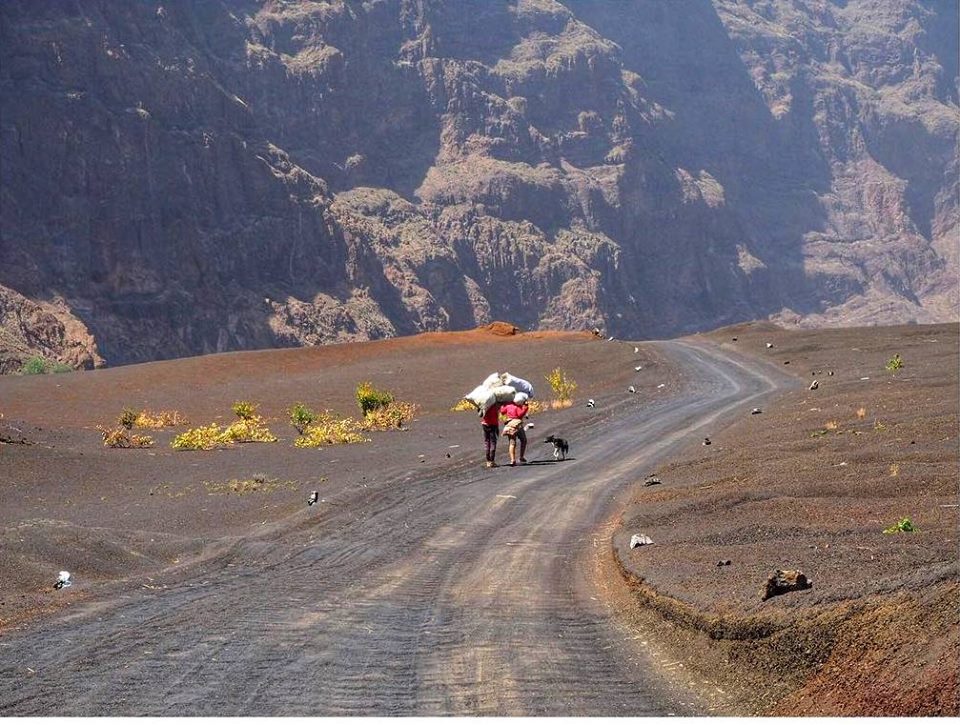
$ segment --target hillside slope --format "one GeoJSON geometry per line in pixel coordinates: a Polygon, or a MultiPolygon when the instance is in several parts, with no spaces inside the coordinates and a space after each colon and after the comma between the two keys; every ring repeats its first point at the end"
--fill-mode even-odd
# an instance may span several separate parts
{"type": "MultiPolygon", "coordinates": [[[[516,0],[511,2],[416,0],[189,3],[7,2],[0,6],[0,299],[50,306],[83,338],[43,352],[85,365],[132,362],[215,351],[310,344],[471,327],[507,318],[526,328],[604,327],[617,336],[657,337],[763,316],[807,325],[952,320],[957,312],[957,9],[953,3],[870,0],[813,4],[799,0],[717,0],[707,3],[516,0]]],[[[32,348],[20,323],[3,325],[17,350],[32,348]]]]}

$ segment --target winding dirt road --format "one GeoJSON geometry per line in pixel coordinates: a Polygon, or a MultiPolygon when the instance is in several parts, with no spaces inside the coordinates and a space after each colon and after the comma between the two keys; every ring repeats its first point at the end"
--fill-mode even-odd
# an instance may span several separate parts
{"type": "Polygon", "coordinates": [[[704,713],[704,700],[663,677],[655,659],[602,598],[595,582],[595,553],[611,545],[604,530],[627,486],[724,416],[741,415],[787,382],[768,367],[725,356],[714,348],[671,341],[660,348],[683,368],[686,387],[680,398],[639,408],[576,436],[569,461],[487,470],[460,462],[358,493],[351,500],[304,511],[251,538],[241,539],[189,569],[167,572],[152,589],[117,589],[115,594],[0,639],[0,715],[643,715],[704,713]]]}

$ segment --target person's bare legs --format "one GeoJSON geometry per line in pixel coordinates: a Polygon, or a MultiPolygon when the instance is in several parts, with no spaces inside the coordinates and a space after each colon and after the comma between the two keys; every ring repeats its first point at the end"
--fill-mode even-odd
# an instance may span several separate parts
{"type": "Polygon", "coordinates": [[[517,461],[516,460],[516,442],[515,438],[510,438],[508,450],[509,450],[510,465],[515,466],[517,461]]]}

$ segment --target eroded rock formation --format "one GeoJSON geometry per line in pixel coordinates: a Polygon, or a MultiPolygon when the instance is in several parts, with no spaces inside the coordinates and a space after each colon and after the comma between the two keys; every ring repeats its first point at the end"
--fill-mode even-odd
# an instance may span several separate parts
{"type": "Polygon", "coordinates": [[[232,349],[309,344],[469,327],[504,318],[526,327],[603,328],[620,337],[664,336],[762,316],[802,325],[947,320],[958,314],[957,8],[954,3],[889,0],[715,0],[711,3],[584,0],[335,0],[328,2],[9,2],[0,3],[1,180],[0,299],[55,306],[91,333],[82,362],[122,363],[232,349]]]}

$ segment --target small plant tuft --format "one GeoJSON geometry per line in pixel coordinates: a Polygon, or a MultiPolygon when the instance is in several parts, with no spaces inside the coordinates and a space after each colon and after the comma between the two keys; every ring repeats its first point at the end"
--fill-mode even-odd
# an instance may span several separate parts
{"type": "Polygon", "coordinates": [[[252,420],[256,415],[257,405],[247,401],[236,401],[232,406],[233,412],[242,420],[252,420]]]}
{"type": "Polygon", "coordinates": [[[466,399],[460,399],[451,409],[452,412],[462,412],[467,411],[476,412],[477,408],[475,404],[470,401],[466,399]]]}
{"type": "Polygon", "coordinates": [[[153,439],[149,436],[131,433],[129,429],[123,426],[119,426],[114,428],[110,428],[99,426],[98,429],[102,436],[104,447],[131,449],[129,448],[148,448],[153,446],[153,439]]]}
{"type": "Polygon", "coordinates": [[[905,533],[915,533],[920,531],[913,523],[910,518],[906,517],[901,519],[895,524],[883,530],[883,534],[892,534],[904,532],[905,533]]]}
{"type": "Polygon", "coordinates": [[[298,434],[302,436],[313,422],[316,420],[316,414],[308,408],[303,403],[297,402],[288,410],[291,425],[297,430],[298,434]]]}
{"type": "Polygon", "coordinates": [[[394,400],[384,406],[377,407],[366,414],[360,424],[362,430],[371,431],[376,430],[380,431],[394,429],[403,429],[405,423],[411,421],[414,417],[419,407],[415,404],[394,400]]]}
{"type": "Polygon", "coordinates": [[[41,356],[36,356],[26,361],[21,367],[19,371],[21,375],[41,375],[51,373],[58,373],[71,372],[75,369],[71,366],[61,362],[47,359],[41,356]]]}
{"type": "Polygon", "coordinates": [[[356,398],[361,411],[362,415],[365,416],[372,411],[389,405],[394,399],[393,394],[387,391],[378,390],[373,387],[372,383],[364,381],[358,384],[356,390],[356,398]]]}
{"type": "Polygon", "coordinates": [[[897,354],[886,363],[885,368],[886,370],[891,371],[899,370],[903,367],[904,363],[898,352],[897,354]]]}
{"type": "Polygon", "coordinates": [[[294,446],[298,448],[313,448],[330,445],[367,442],[366,438],[361,433],[362,423],[350,418],[340,418],[328,410],[316,416],[316,419],[304,433],[294,441],[294,446]]]}
{"type": "Polygon", "coordinates": [[[138,412],[130,408],[125,408],[120,415],[118,419],[118,424],[127,430],[131,430],[134,426],[139,416],[138,412]]]}
{"type": "Polygon", "coordinates": [[[576,382],[569,378],[566,372],[558,367],[550,372],[545,378],[551,387],[560,405],[555,407],[569,407],[565,404],[572,402],[572,396],[578,386],[576,382]]]}

